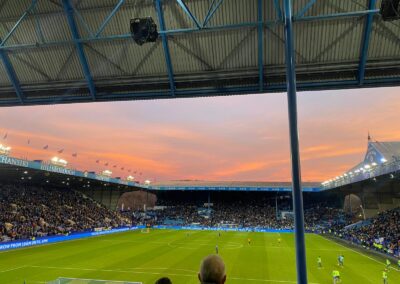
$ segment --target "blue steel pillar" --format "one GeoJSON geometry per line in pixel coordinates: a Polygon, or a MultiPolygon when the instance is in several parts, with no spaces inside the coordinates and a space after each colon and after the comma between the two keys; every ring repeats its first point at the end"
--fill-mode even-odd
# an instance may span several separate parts
{"type": "Polygon", "coordinates": [[[285,37],[285,48],[286,74],[288,106],[289,125],[290,137],[291,154],[292,172],[292,184],[293,208],[295,219],[296,262],[297,266],[297,284],[307,284],[306,256],[305,245],[304,220],[303,203],[301,181],[300,161],[298,132],[297,121],[297,109],[296,86],[295,60],[294,49],[292,19],[292,9],[291,0],[285,0],[284,3],[285,37]]]}

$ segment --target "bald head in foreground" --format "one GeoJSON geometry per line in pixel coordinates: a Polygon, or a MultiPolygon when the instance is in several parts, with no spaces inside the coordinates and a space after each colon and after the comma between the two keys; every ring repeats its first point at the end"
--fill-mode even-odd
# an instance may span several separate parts
{"type": "Polygon", "coordinates": [[[225,267],[225,265],[221,257],[217,255],[210,255],[203,259],[203,260],[201,264],[200,269],[198,276],[199,279],[202,284],[224,284],[226,280],[225,267]]]}

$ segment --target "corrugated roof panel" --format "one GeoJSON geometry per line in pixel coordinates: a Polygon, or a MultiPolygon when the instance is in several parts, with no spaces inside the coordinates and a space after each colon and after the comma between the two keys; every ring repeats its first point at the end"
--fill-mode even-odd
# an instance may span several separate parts
{"type": "Polygon", "coordinates": [[[210,33],[203,33],[191,34],[173,37],[170,41],[172,45],[171,54],[175,72],[187,72],[191,70],[195,72],[207,70],[224,70],[232,68],[237,68],[241,69],[245,68],[254,67],[257,63],[257,34],[255,28],[250,28],[243,30],[233,30],[221,31],[210,33]]]}
{"type": "Polygon", "coordinates": [[[8,77],[8,75],[4,66],[3,62],[0,59],[0,85],[3,86],[11,86],[11,83],[8,77]]]}
{"type": "Polygon", "coordinates": [[[216,25],[234,24],[250,22],[257,22],[257,0],[248,0],[244,1],[240,0],[229,0],[224,2],[216,12],[214,16],[209,23],[210,26],[216,25]]]}
{"type": "Polygon", "coordinates": [[[47,82],[61,80],[67,80],[79,79],[83,77],[79,66],[79,62],[76,62],[70,54],[74,51],[74,47],[59,47],[58,49],[48,48],[37,50],[33,49],[15,52],[10,55],[10,59],[13,65],[17,75],[21,83],[47,82]],[[73,77],[67,70],[73,66],[77,67],[73,70],[73,77]],[[67,68],[63,68],[64,64],[68,59],[67,68]],[[59,78],[55,78],[60,71],[61,71],[59,78]]]}
{"type": "Polygon", "coordinates": [[[133,42],[129,42],[125,41],[126,44],[124,45],[119,44],[117,45],[111,42],[106,42],[99,44],[87,44],[85,47],[85,52],[92,75],[94,79],[106,78],[127,75],[127,73],[124,69],[119,66],[121,62],[125,60],[129,60],[126,56],[126,48],[128,44],[133,44],[133,42]]]}
{"type": "MultiPolygon", "coordinates": [[[[68,23],[65,14],[54,14],[50,15],[38,17],[37,22],[40,26],[40,29],[45,41],[45,42],[58,41],[66,41],[72,39],[72,36],[70,32],[68,23]]],[[[32,19],[30,24],[33,26],[37,23],[32,19]]],[[[36,37],[40,39],[40,35],[36,37]]]]}
{"type": "MultiPolygon", "coordinates": [[[[53,14],[55,15],[38,16],[37,18],[31,17],[27,18],[21,22],[19,26],[15,29],[14,33],[10,36],[5,45],[34,44],[39,42],[43,42],[66,41],[71,39],[71,35],[68,24],[66,18],[64,14],[53,14]]],[[[14,26],[14,22],[4,22],[2,26],[2,37],[9,33],[14,26]]]]}
{"type": "MultiPolygon", "coordinates": [[[[268,65],[273,66],[278,65],[285,64],[285,58],[284,33],[283,26],[276,26],[267,28],[264,33],[264,65],[268,65]]],[[[267,73],[270,71],[269,68],[265,68],[267,73]]]]}
{"type": "Polygon", "coordinates": [[[378,59],[382,60],[384,58],[389,60],[400,59],[400,46],[399,42],[400,26],[399,22],[396,21],[392,22],[384,22],[379,18],[375,17],[373,25],[368,53],[368,61],[374,61],[378,59]]]}
{"type": "Polygon", "coordinates": [[[126,60],[121,61],[121,67],[128,71],[131,75],[154,75],[158,76],[161,75],[163,76],[167,74],[166,64],[163,47],[160,40],[156,43],[151,43],[139,46],[132,42],[132,43],[127,45],[126,53],[126,60]]]}
{"type": "Polygon", "coordinates": [[[96,51],[89,51],[87,47],[85,48],[90,67],[95,78],[107,76],[109,77],[125,75],[148,75],[152,74],[165,75],[167,71],[166,69],[163,48],[160,40],[156,43],[150,43],[140,46],[134,43],[133,40],[127,39],[129,40],[120,40],[116,42],[110,41],[98,42],[90,44],[96,51]],[[106,57],[113,63],[107,62],[104,57],[106,57]],[[115,67],[115,65],[120,66],[120,69],[115,67]],[[103,54],[104,56],[100,55],[99,53],[103,54]],[[105,68],[107,66],[110,68],[105,68]]]}
{"type": "MultiPolygon", "coordinates": [[[[23,20],[14,32],[8,39],[5,45],[7,46],[12,45],[17,45],[23,43],[34,43],[38,42],[38,39],[36,35],[35,25],[33,23],[33,26],[29,20],[23,20]]],[[[6,22],[8,23],[3,23],[3,28],[6,32],[7,34],[11,31],[14,26],[14,22],[6,22]]]]}
{"type": "Polygon", "coordinates": [[[348,61],[355,60],[355,61],[359,60],[362,36],[363,38],[364,22],[361,17],[338,21],[321,21],[317,23],[311,22],[306,22],[296,23],[294,27],[295,37],[296,60],[298,64],[307,63],[318,63],[348,61]]]}
{"type": "Polygon", "coordinates": [[[74,80],[84,80],[84,76],[81,64],[75,47],[73,46],[71,47],[67,47],[63,50],[62,55],[62,60],[59,62],[63,65],[59,65],[58,74],[57,72],[58,77],[55,79],[60,80],[67,80],[65,81],[74,80]]]}
{"type": "MultiPolygon", "coordinates": [[[[6,22],[13,26],[14,26],[27,9],[31,6],[32,0],[5,0],[0,3],[1,10],[0,8],[0,22],[2,23],[6,22]]],[[[54,13],[54,15],[60,15],[60,12],[63,12],[62,4],[50,1],[42,1],[38,0],[36,5],[34,9],[25,17],[24,21],[32,21],[36,17],[46,17],[52,15],[49,13],[54,13]]]]}
{"type": "Polygon", "coordinates": [[[199,42],[203,41],[201,36],[199,33],[199,37],[194,37],[189,35],[185,35],[177,37],[169,37],[169,43],[171,56],[173,64],[174,73],[179,74],[179,73],[192,72],[188,70],[191,70],[194,72],[198,72],[208,70],[214,70],[214,66],[206,57],[207,51],[201,46],[199,42]]]}

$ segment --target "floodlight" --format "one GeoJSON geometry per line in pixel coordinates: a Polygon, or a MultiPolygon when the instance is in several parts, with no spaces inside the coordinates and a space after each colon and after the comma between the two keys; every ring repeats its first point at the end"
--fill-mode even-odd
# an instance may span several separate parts
{"type": "Polygon", "coordinates": [[[382,0],[381,6],[380,9],[380,13],[384,21],[391,21],[400,19],[400,0],[382,0]]]}
{"type": "Polygon", "coordinates": [[[0,154],[2,155],[6,155],[6,156],[10,154],[11,148],[11,147],[0,144],[0,154]]]}
{"type": "Polygon", "coordinates": [[[134,40],[138,45],[142,45],[145,43],[151,42],[155,42],[156,41],[158,37],[157,26],[154,21],[151,17],[147,17],[145,18],[137,18],[131,19],[130,24],[130,29],[132,37],[134,40]]]}
{"type": "Polygon", "coordinates": [[[50,160],[51,164],[52,164],[57,166],[66,167],[68,163],[66,160],[58,158],[59,157],[54,157],[50,160]]]}
{"type": "Polygon", "coordinates": [[[383,164],[384,163],[388,161],[384,158],[380,158],[382,159],[380,160],[383,164]]]}
{"type": "Polygon", "coordinates": [[[102,173],[102,175],[109,177],[111,177],[112,173],[110,170],[104,170],[102,173]]]}

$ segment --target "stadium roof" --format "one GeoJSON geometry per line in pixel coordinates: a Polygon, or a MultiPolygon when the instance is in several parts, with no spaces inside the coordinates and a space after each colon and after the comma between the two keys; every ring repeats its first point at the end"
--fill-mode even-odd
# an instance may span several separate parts
{"type": "Polygon", "coordinates": [[[4,155],[0,155],[0,181],[10,181],[15,182],[19,181],[24,182],[29,182],[41,184],[47,184],[45,183],[62,187],[74,186],[89,187],[88,184],[93,188],[97,186],[107,186],[110,188],[119,188],[127,190],[137,189],[141,187],[139,184],[131,181],[122,180],[118,178],[113,178],[92,172],[85,172],[54,165],[40,161],[30,161],[16,158],[4,155]]]}
{"type": "MultiPolygon", "coordinates": [[[[286,91],[284,22],[282,14],[283,4],[281,0],[187,0],[183,1],[139,0],[61,0],[57,1],[31,0],[3,0],[0,5],[0,106],[7,106],[100,101],[213,96],[286,91]],[[160,36],[156,43],[149,43],[139,46],[134,43],[130,34],[129,23],[132,18],[151,16],[157,24],[160,36]]],[[[378,12],[381,1],[353,0],[295,0],[293,6],[293,14],[298,90],[336,89],[399,85],[400,79],[399,24],[395,22],[383,22],[378,12]]]]}
{"type": "MultiPolygon", "coordinates": [[[[32,182],[40,184],[48,183],[54,185],[62,187],[73,186],[81,186],[86,187],[89,181],[90,187],[101,186],[108,186],[111,188],[119,188],[129,190],[135,189],[162,190],[212,191],[292,191],[292,184],[289,182],[224,182],[202,181],[190,181],[192,180],[181,181],[159,182],[151,184],[140,184],[136,182],[114,178],[95,173],[96,172],[80,171],[55,165],[41,161],[30,161],[16,158],[4,155],[0,155],[0,181],[11,181],[32,182]]],[[[319,183],[311,182],[305,182],[303,185],[303,191],[308,192],[318,192],[322,189],[319,183]]]]}
{"type": "Polygon", "coordinates": [[[322,189],[330,189],[366,180],[373,179],[379,176],[392,174],[392,178],[394,178],[394,174],[400,170],[400,142],[387,142],[369,141],[367,150],[363,161],[350,169],[346,172],[339,176],[331,179],[322,183],[322,189]]]}

